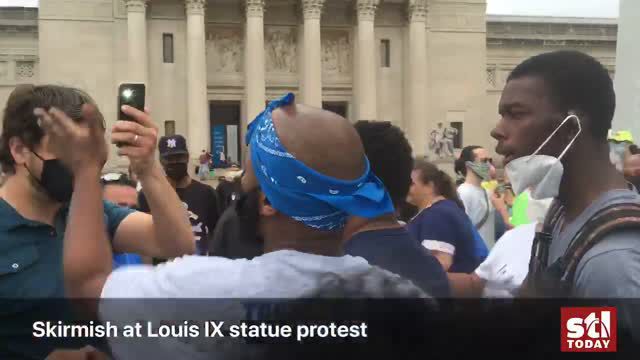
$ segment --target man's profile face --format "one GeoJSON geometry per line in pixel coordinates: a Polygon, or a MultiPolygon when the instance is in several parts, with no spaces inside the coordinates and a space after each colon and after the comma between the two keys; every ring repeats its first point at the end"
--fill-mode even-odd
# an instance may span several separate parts
{"type": "MultiPolygon", "coordinates": [[[[545,140],[566,115],[558,112],[550,101],[550,94],[541,78],[532,76],[526,76],[508,81],[502,93],[498,110],[500,118],[496,126],[490,134],[498,141],[496,152],[505,157],[504,161],[505,165],[514,159],[532,154],[545,140]]],[[[549,143],[543,147],[539,153],[548,155],[557,156],[567,144],[561,136],[563,132],[559,131],[549,143]]]]}
{"type": "Polygon", "coordinates": [[[124,207],[135,208],[137,207],[137,199],[138,195],[136,189],[130,186],[123,185],[117,184],[109,184],[104,186],[103,191],[103,198],[108,201],[124,207]]]}

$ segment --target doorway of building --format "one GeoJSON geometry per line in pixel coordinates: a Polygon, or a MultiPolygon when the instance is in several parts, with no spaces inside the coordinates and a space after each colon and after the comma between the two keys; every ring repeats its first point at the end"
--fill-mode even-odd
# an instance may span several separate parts
{"type": "Polygon", "coordinates": [[[225,167],[233,163],[242,164],[241,156],[240,127],[240,101],[211,101],[210,106],[211,147],[214,167],[225,167]]]}
{"type": "Polygon", "coordinates": [[[328,102],[323,102],[322,105],[323,109],[326,110],[333,112],[347,119],[348,119],[348,104],[347,102],[331,101],[333,102],[326,101],[328,102]]]}

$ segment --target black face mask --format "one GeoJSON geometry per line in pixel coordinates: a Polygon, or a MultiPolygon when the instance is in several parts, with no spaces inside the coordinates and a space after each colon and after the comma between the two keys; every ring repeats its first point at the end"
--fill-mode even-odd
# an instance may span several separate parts
{"type": "Polygon", "coordinates": [[[69,170],[57,159],[44,160],[37,153],[33,152],[34,155],[43,161],[42,172],[39,179],[33,175],[25,164],[25,167],[29,173],[38,183],[44,190],[51,199],[61,203],[66,203],[70,201],[73,193],[73,176],[69,170]]]}
{"type": "Polygon", "coordinates": [[[169,178],[175,181],[179,181],[181,180],[188,175],[187,170],[187,163],[169,163],[171,164],[166,164],[164,167],[166,173],[169,178]]]}

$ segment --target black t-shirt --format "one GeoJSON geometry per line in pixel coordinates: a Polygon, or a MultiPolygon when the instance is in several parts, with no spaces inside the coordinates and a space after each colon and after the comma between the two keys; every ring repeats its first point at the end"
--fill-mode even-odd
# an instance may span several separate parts
{"type": "Polygon", "coordinates": [[[258,208],[258,192],[251,192],[247,194],[243,194],[237,199],[231,202],[229,206],[222,214],[209,244],[209,256],[218,256],[233,259],[238,259],[242,258],[251,259],[263,254],[263,241],[257,233],[258,208]]]}
{"type": "MultiPolygon", "coordinates": [[[[177,188],[176,192],[183,203],[183,205],[189,213],[189,218],[195,238],[197,254],[206,255],[208,247],[208,239],[213,232],[219,217],[217,197],[214,189],[207,185],[192,179],[190,184],[184,188],[177,188]]],[[[139,194],[138,202],[140,211],[149,213],[151,211],[142,190],[139,194]]]]}
{"type": "Polygon", "coordinates": [[[450,297],[450,289],[447,276],[438,260],[432,254],[413,239],[405,228],[395,228],[366,231],[356,234],[345,244],[345,253],[354,256],[359,256],[367,260],[370,264],[378,266],[393,273],[397,274],[411,281],[430,295],[437,298],[450,297]]]}

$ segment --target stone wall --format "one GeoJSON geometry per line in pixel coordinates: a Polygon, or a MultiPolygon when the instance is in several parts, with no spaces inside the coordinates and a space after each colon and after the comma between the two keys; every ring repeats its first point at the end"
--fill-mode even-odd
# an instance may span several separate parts
{"type": "MultiPolygon", "coordinates": [[[[590,53],[604,63],[614,76],[616,25],[613,20],[504,17],[485,16],[485,0],[429,0],[427,24],[427,93],[421,95],[427,105],[427,115],[419,128],[412,127],[408,120],[407,96],[412,77],[408,70],[408,44],[407,5],[405,0],[382,0],[375,17],[375,36],[377,47],[384,40],[390,42],[389,67],[381,66],[381,49],[375,49],[377,70],[376,78],[378,119],[392,121],[405,129],[418,156],[427,152],[429,134],[439,124],[463,123],[463,143],[495,147],[489,133],[497,119],[497,103],[507,75],[519,62],[532,55],[557,49],[572,48],[590,53]]],[[[4,104],[15,84],[27,82],[52,82],[80,87],[94,96],[111,123],[115,117],[117,85],[128,80],[127,14],[122,0],[89,0],[77,1],[50,0],[41,2],[40,9],[0,8],[0,102],[4,104]]],[[[147,6],[148,104],[162,133],[166,121],[174,121],[176,133],[187,134],[186,21],[184,2],[180,0],[154,0],[147,6]],[[174,63],[163,62],[163,34],[173,34],[174,63]]],[[[206,12],[206,52],[208,95],[210,101],[238,101],[241,105],[242,127],[246,126],[244,81],[245,27],[244,10],[239,0],[209,0],[206,12]]],[[[358,53],[356,12],[351,1],[326,0],[321,22],[323,101],[348,102],[348,118],[358,121],[358,53]]],[[[272,99],[290,91],[298,94],[301,78],[301,10],[297,0],[267,0],[264,18],[266,98],[272,99]]],[[[116,161],[115,149],[109,166],[122,166],[122,162],[116,161]]]]}

